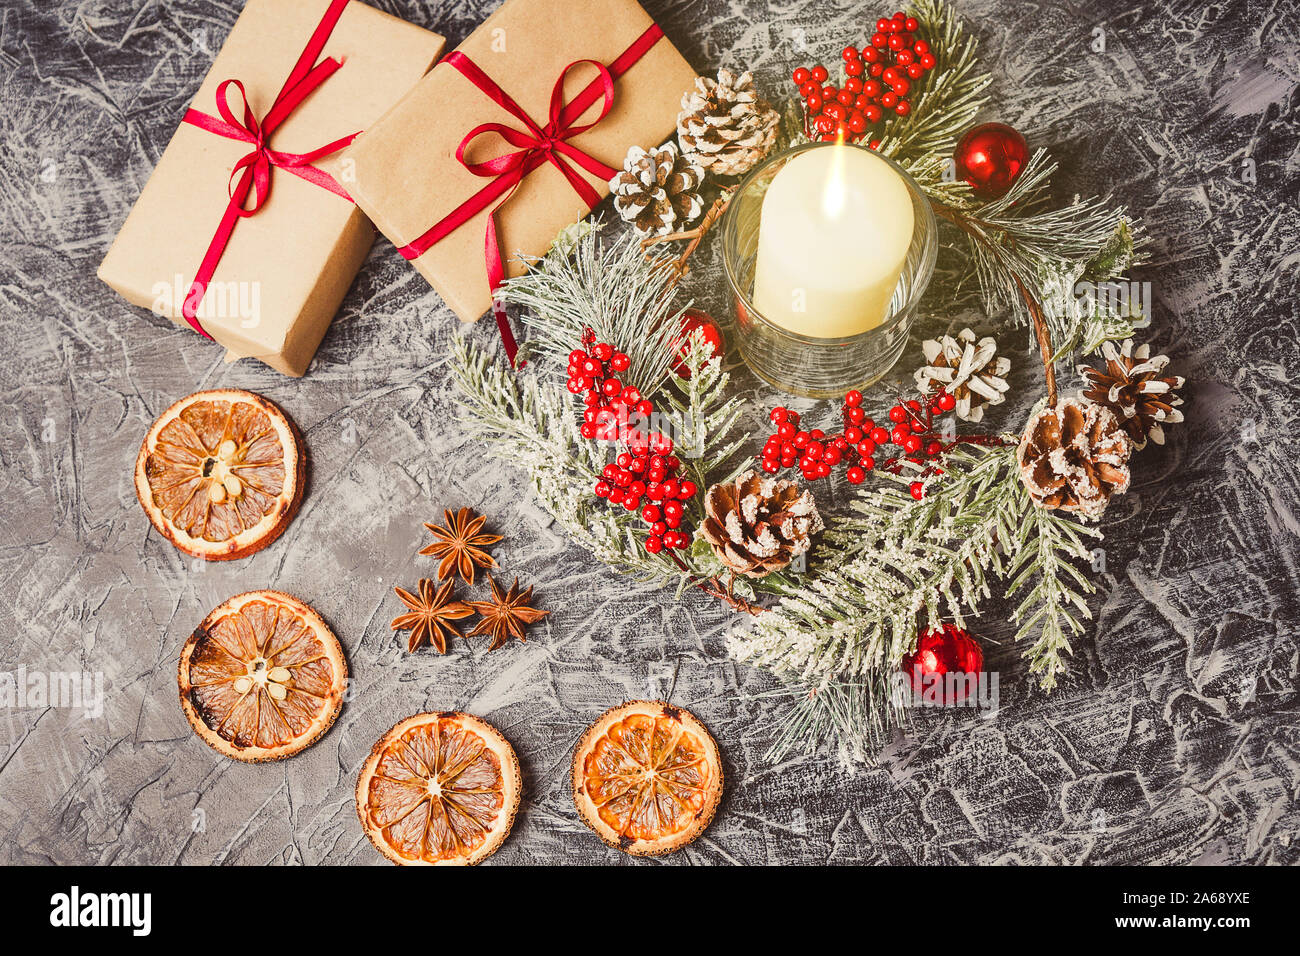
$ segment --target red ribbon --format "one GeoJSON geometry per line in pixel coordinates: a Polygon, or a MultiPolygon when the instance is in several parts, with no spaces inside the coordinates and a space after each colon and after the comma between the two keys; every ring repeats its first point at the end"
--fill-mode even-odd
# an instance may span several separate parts
{"type": "Polygon", "coordinates": [[[617,170],[595,159],[566,141],[596,126],[608,114],[614,103],[614,82],[662,38],[662,29],[654,23],[608,66],[591,59],[575,60],[563,68],[553,87],[547,125],[539,126],[504,90],[463,53],[455,50],[443,60],[464,75],[474,86],[518,120],[525,128],[517,129],[501,123],[484,123],[469,131],[456,150],[456,158],[470,173],[493,180],[420,236],[397,251],[408,260],[414,260],[496,201],[488,216],[484,249],[487,277],[494,296],[493,310],[508,358],[513,366],[518,347],[503,308],[496,302],[495,293],[506,274],[498,238],[496,215],[528,174],[548,162],[557,167],[590,209],[597,205],[602,197],[571,163],[606,181],[616,176],[617,170]],[[483,162],[471,163],[464,158],[471,141],[486,133],[496,134],[515,150],[483,162]],[[563,103],[565,78],[572,69],[583,64],[593,64],[599,73],[570,103],[563,103]],[[586,125],[573,125],[588,109],[603,97],[601,113],[586,125]]]}
{"type": "Polygon", "coordinates": [[[220,119],[190,108],[182,121],[218,135],[251,144],[254,148],[236,163],[230,175],[229,202],[183,304],[182,315],[197,332],[211,339],[197,319],[197,310],[238,220],[255,214],[270,196],[272,167],[282,168],[351,202],[351,197],[334,178],[311,164],[347,146],[358,134],[349,135],[307,153],[297,154],[273,150],[267,145],[272,134],[300,103],[343,64],[331,57],[316,63],[348,0],[333,0],[266,115],[259,123],[248,102],[246,90],[238,79],[228,79],[218,86],[215,97],[220,119]],[[228,91],[233,84],[243,100],[242,117],[229,107],[228,91]],[[254,194],[250,205],[246,205],[250,191],[254,194]]]}

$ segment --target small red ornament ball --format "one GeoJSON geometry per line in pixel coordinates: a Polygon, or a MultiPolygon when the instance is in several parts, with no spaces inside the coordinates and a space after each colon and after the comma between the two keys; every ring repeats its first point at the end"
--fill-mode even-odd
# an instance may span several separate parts
{"type": "Polygon", "coordinates": [[[957,146],[954,155],[957,176],[972,186],[978,198],[985,200],[995,199],[1005,194],[1028,162],[1029,150],[1025,137],[1012,127],[1001,123],[985,123],[972,128],[964,134],[957,146]]]}
{"type": "MultiPolygon", "coordinates": [[[[713,357],[721,356],[724,351],[724,342],[722,334],[717,324],[708,314],[696,309],[687,309],[683,314],[681,321],[681,335],[682,343],[680,352],[684,354],[688,346],[689,337],[697,329],[703,329],[705,338],[711,347],[713,357]]],[[[691,371],[680,359],[674,361],[672,368],[679,377],[686,379],[691,378],[691,371]]]]}
{"type": "Polygon", "coordinates": [[[942,678],[948,674],[977,674],[983,670],[983,655],[981,647],[967,632],[949,623],[922,634],[918,639],[916,651],[903,659],[902,670],[908,675],[914,694],[924,694],[930,687],[930,694],[939,691],[939,698],[945,704],[959,704],[967,695],[966,682],[958,682],[950,689],[942,678]]]}

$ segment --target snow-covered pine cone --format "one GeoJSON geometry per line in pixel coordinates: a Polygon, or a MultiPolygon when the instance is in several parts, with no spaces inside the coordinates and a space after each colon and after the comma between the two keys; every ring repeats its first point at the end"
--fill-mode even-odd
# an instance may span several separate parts
{"type": "Polygon", "coordinates": [[[631,147],[626,156],[623,170],[610,180],[609,187],[614,196],[614,207],[622,219],[633,223],[636,233],[644,238],[667,234],[688,226],[703,211],[703,202],[698,193],[704,177],[704,169],[679,154],[676,144],[670,142],[650,151],[638,146],[631,147]]]}
{"type": "Polygon", "coordinates": [[[825,528],[811,493],[800,490],[794,482],[767,477],[750,470],[731,482],[719,483],[709,488],[705,500],[705,520],[700,532],[723,564],[735,572],[752,577],[759,577],[788,566],[793,559],[809,550],[812,536],[825,528]]]}
{"type": "Polygon", "coordinates": [[[727,69],[720,69],[716,80],[701,76],[696,79],[696,89],[683,95],[677,122],[678,136],[684,155],[710,173],[720,176],[743,176],[771,150],[776,141],[781,115],[757,94],[750,71],[737,76],[727,69]]]}
{"type": "Polygon", "coordinates": [[[1161,375],[1170,361],[1166,355],[1151,356],[1149,346],[1144,344],[1135,349],[1133,339],[1128,339],[1117,349],[1113,342],[1103,342],[1102,353],[1107,362],[1105,369],[1088,368],[1084,370],[1091,386],[1083,391],[1084,396],[1108,408],[1114,413],[1136,449],[1142,449],[1149,439],[1157,444],[1164,444],[1163,424],[1182,422],[1183,414],[1177,407],[1184,401],[1176,393],[1184,384],[1184,377],[1161,375]]]}
{"type": "Polygon", "coordinates": [[[1017,459],[1023,483],[1039,507],[1076,512],[1086,517],[1097,518],[1103,513],[1112,496],[1124,493],[1130,485],[1129,461],[1132,444],[1114,414],[1108,409],[1086,398],[1062,398],[1055,407],[1047,407],[1030,419],[1017,450],[1017,459]]]}

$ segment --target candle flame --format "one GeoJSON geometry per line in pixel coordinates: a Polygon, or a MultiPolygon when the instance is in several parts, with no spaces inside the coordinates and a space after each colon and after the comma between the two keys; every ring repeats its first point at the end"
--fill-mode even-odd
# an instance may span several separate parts
{"type": "Polygon", "coordinates": [[[834,145],[830,170],[824,189],[822,202],[824,215],[829,219],[838,219],[843,214],[846,203],[846,187],[844,173],[844,163],[847,148],[844,144],[844,134],[841,128],[834,145]]]}

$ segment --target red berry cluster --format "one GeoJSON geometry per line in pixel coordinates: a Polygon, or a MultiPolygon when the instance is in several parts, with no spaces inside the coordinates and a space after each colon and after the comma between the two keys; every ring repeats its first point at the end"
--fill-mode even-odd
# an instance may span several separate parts
{"type": "MultiPolygon", "coordinates": [[[[810,481],[829,476],[836,465],[847,464],[846,479],[851,484],[862,484],[867,472],[877,468],[876,457],[884,446],[892,444],[901,448],[904,455],[915,458],[939,456],[945,448],[932,434],[933,415],[953,410],[956,402],[951,395],[940,391],[925,407],[915,399],[897,404],[889,410],[890,429],[877,424],[862,410],[862,394],[854,389],[846,395],[841,411],[845,429],[831,436],[819,429],[801,430],[799,413],[780,407],[774,408],[769,417],[777,429],[766,441],[759,458],[763,471],[770,474],[798,465],[805,479],[810,481]]],[[[920,498],[921,486],[918,481],[912,485],[912,496],[920,498]]],[[[884,467],[892,467],[899,458],[895,456],[884,462],[884,467]]]]}
{"type": "MultiPolygon", "coordinates": [[[[928,43],[915,37],[919,22],[899,11],[889,19],[879,19],[869,44],[859,49],[849,44],[842,52],[844,78],[842,88],[828,83],[830,73],[822,64],[794,69],[793,78],[805,106],[805,132],[820,141],[832,141],[842,137],[847,141],[859,142],[870,126],[881,121],[889,111],[903,118],[911,113],[911,102],[906,98],[913,84],[936,66],[936,60],[928,43]]],[[[869,144],[874,149],[878,141],[873,139],[869,144]]]]}
{"type": "Polygon", "coordinates": [[[582,348],[569,353],[568,391],[583,395],[584,419],[579,431],[585,439],[620,443],[624,449],[603,471],[593,490],[596,495],[631,512],[638,512],[651,531],[643,546],[651,553],[688,547],[691,536],[680,530],[685,502],[698,492],[695,482],[678,476],[681,465],[670,436],[638,426],[651,421],[656,409],[634,386],[624,386],[618,376],[630,367],[630,358],[606,343],[594,341],[594,333],[586,329],[582,348]]]}

